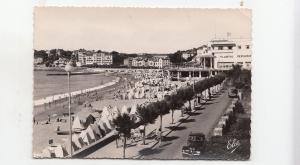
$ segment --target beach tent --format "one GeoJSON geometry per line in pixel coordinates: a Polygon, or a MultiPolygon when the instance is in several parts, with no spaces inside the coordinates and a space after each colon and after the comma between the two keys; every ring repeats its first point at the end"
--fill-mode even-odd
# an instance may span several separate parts
{"type": "Polygon", "coordinates": [[[213,132],[213,136],[222,136],[223,132],[223,128],[218,127],[216,128],[215,128],[213,132]]]}
{"type": "Polygon", "coordinates": [[[41,156],[44,158],[50,158],[54,156],[52,155],[51,152],[48,147],[47,147],[43,149],[42,152],[41,156]]]}
{"type": "Polygon", "coordinates": [[[223,116],[220,118],[226,121],[228,121],[229,117],[230,116],[224,115],[226,116],[223,116]]]}
{"type": "Polygon", "coordinates": [[[92,115],[90,111],[86,110],[82,110],[77,113],[77,117],[79,118],[81,124],[86,128],[87,128],[87,126],[95,122],[96,120],[93,115],[92,115]]]}
{"type": "Polygon", "coordinates": [[[110,116],[110,114],[107,107],[105,105],[102,110],[102,115],[103,117],[107,117],[109,114],[110,116]]]}
{"type": "Polygon", "coordinates": [[[72,130],[75,131],[80,131],[86,128],[84,126],[80,121],[80,120],[78,116],[76,116],[72,126],[72,130]]]}
{"type": "Polygon", "coordinates": [[[54,150],[55,156],[57,158],[62,158],[67,156],[68,154],[65,148],[60,145],[57,145],[54,150]]]}
{"type": "Polygon", "coordinates": [[[134,115],[135,113],[136,115],[137,108],[137,104],[133,104],[130,111],[130,114],[134,115]]]}
{"type": "Polygon", "coordinates": [[[101,118],[101,119],[105,124],[109,131],[112,130],[112,127],[108,119],[106,118],[101,118]]]}
{"type": "Polygon", "coordinates": [[[96,112],[92,112],[91,115],[96,119],[100,118],[101,117],[100,113],[95,111],[96,112]]]}
{"type": "Polygon", "coordinates": [[[226,120],[222,119],[218,122],[218,125],[222,125],[226,126],[226,120]]]}
{"type": "Polygon", "coordinates": [[[134,96],[137,100],[139,97],[139,91],[136,91],[134,95],[134,96]]]}
{"type": "Polygon", "coordinates": [[[92,143],[93,141],[90,136],[86,130],[85,130],[81,132],[79,136],[81,139],[82,137],[82,139],[86,146],[87,145],[88,145],[92,143]]]}
{"type": "Polygon", "coordinates": [[[90,125],[95,134],[96,134],[97,138],[98,139],[102,138],[102,136],[99,126],[96,124],[92,124],[90,125]]]}
{"type": "Polygon", "coordinates": [[[107,119],[109,122],[111,127],[114,128],[113,117],[112,115],[111,115],[107,117],[107,119]]]}
{"type": "Polygon", "coordinates": [[[97,124],[100,128],[101,133],[104,138],[105,134],[109,132],[110,131],[108,127],[106,125],[102,120],[99,120],[97,123],[97,124]]]}
{"type": "Polygon", "coordinates": [[[124,104],[121,110],[121,114],[128,114],[127,106],[125,105],[124,104]]]}
{"type": "Polygon", "coordinates": [[[90,124],[87,129],[86,130],[86,131],[89,135],[92,141],[93,142],[99,139],[91,126],[90,124]]]}
{"type": "Polygon", "coordinates": [[[72,147],[73,147],[75,151],[82,148],[84,145],[83,139],[77,134],[73,134],[72,137],[72,147]]]}

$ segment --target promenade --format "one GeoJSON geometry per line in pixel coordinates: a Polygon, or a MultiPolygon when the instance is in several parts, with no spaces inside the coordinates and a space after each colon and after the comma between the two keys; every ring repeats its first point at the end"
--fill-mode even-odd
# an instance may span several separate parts
{"type": "MultiPolygon", "coordinates": [[[[127,144],[126,153],[126,158],[141,159],[182,159],[181,154],[181,150],[182,146],[186,144],[187,139],[189,132],[203,132],[207,136],[209,136],[213,127],[214,127],[216,123],[227,107],[231,100],[227,95],[227,91],[223,91],[220,95],[216,95],[213,99],[207,102],[189,115],[185,114],[184,117],[181,117],[181,111],[178,110],[174,111],[174,120],[175,124],[171,124],[171,113],[163,116],[163,133],[164,139],[160,145],[158,145],[155,139],[146,139],[146,145],[142,145],[142,140],[136,143],[129,140],[127,144]]],[[[114,141],[88,155],[87,158],[122,158],[123,147],[116,148],[116,141],[114,141]]],[[[159,120],[156,120],[155,124],[151,124],[146,127],[146,134],[148,134],[159,127],[159,120]]]]}

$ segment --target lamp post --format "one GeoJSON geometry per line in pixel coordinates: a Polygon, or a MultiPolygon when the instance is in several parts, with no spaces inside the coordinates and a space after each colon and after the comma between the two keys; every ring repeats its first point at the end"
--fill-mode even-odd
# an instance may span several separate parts
{"type": "Polygon", "coordinates": [[[65,71],[67,72],[68,80],[68,100],[69,104],[68,105],[69,121],[69,128],[70,140],[69,138],[70,144],[70,157],[71,159],[73,154],[72,151],[73,153],[72,148],[72,126],[71,122],[72,124],[71,111],[71,100],[70,85],[70,78],[71,72],[73,69],[73,68],[70,62],[65,66],[65,71]]]}

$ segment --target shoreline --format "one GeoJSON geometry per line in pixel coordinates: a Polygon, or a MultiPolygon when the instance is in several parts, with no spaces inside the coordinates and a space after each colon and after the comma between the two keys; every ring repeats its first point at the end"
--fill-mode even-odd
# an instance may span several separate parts
{"type": "MultiPolygon", "coordinates": [[[[125,85],[133,81],[134,83],[135,79],[134,76],[130,75],[114,75],[119,78],[119,81],[109,86],[103,87],[104,88],[94,90],[90,92],[84,94],[80,94],[75,97],[73,95],[71,106],[71,111],[75,113],[79,111],[80,109],[84,107],[83,105],[78,103],[78,101],[82,103],[91,102],[98,100],[108,99],[112,98],[114,90],[122,90],[125,85]]],[[[59,116],[64,115],[62,114],[68,112],[67,105],[68,107],[68,102],[67,98],[57,101],[55,101],[54,104],[48,104],[48,103],[37,106],[33,106],[33,114],[34,120],[38,121],[45,120],[47,119],[50,114],[51,118],[53,114],[57,114],[59,116]]]]}
{"type": "MultiPolygon", "coordinates": [[[[58,94],[50,96],[48,96],[44,98],[36,100],[34,100],[34,106],[40,106],[46,104],[53,103],[51,102],[58,101],[64,99],[68,97],[68,93],[61,93],[63,94],[58,94]]],[[[71,97],[83,94],[94,91],[102,89],[106,87],[112,86],[120,81],[120,77],[118,77],[112,81],[99,86],[94,87],[80,90],[75,91],[71,92],[71,97]]]]}

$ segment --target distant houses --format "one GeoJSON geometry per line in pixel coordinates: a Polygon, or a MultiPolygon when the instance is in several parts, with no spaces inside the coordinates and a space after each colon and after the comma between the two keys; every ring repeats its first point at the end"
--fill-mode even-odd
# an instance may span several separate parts
{"type": "Polygon", "coordinates": [[[206,69],[228,70],[232,68],[232,65],[241,65],[243,69],[251,69],[252,65],[252,47],[250,39],[230,39],[214,39],[199,47],[168,54],[133,54],[119,53],[114,51],[112,52],[107,52],[99,50],[98,51],[81,49],[72,51],[66,51],[62,49],[57,49],[34,51],[34,65],[41,65],[45,64],[46,67],[64,67],[68,61],[72,60],[78,66],[107,67],[105,66],[114,67],[153,68],[159,68],[159,69],[172,66],[179,66],[183,65],[186,66],[193,65],[194,67],[198,67],[206,69]]]}
{"type": "Polygon", "coordinates": [[[95,65],[93,64],[102,65],[112,65],[113,63],[113,59],[112,54],[106,52],[98,51],[97,52],[93,51],[78,51],[78,62],[82,65],[95,65]]]}
{"type": "Polygon", "coordinates": [[[128,67],[137,67],[144,68],[142,67],[155,68],[160,68],[160,69],[165,67],[170,66],[170,58],[167,56],[154,56],[156,55],[149,57],[142,56],[140,57],[131,57],[124,59],[124,65],[128,67]]]}

